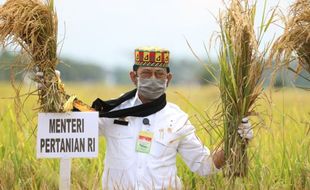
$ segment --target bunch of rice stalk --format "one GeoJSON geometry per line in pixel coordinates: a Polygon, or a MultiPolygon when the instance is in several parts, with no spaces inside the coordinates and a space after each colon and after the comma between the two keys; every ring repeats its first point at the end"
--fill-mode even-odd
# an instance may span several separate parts
{"type": "MultiPolygon", "coordinates": [[[[221,72],[220,73],[220,85],[219,85],[222,103],[224,130],[224,147],[226,163],[226,167],[224,171],[226,176],[233,178],[237,176],[247,176],[247,171],[248,159],[246,150],[247,146],[246,139],[241,139],[237,131],[242,119],[254,113],[255,102],[262,91],[262,86],[263,82],[262,75],[265,63],[263,54],[258,51],[259,41],[256,37],[254,29],[254,21],[256,10],[256,4],[250,5],[247,0],[231,0],[229,5],[224,13],[220,14],[219,23],[221,31],[219,36],[220,44],[219,55],[218,55],[221,72]]],[[[273,13],[266,25],[261,24],[261,31],[266,31],[273,18],[273,13]]]]}
{"type": "Polygon", "coordinates": [[[284,16],[283,18],[285,25],[285,29],[283,34],[277,39],[272,48],[271,57],[275,59],[278,66],[283,63],[288,66],[289,66],[296,57],[297,55],[298,61],[298,66],[297,70],[290,69],[299,74],[302,69],[303,69],[310,73],[310,0],[297,0],[292,6],[291,4],[289,15],[285,18],[284,16]]]}
{"type": "Polygon", "coordinates": [[[16,45],[17,47],[21,47],[21,53],[30,57],[30,62],[27,66],[27,70],[36,72],[38,71],[43,72],[44,77],[42,81],[43,86],[39,93],[39,99],[41,106],[41,110],[45,112],[63,112],[63,105],[66,99],[64,90],[55,72],[56,65],[58,64],[57,53],[57,17],[54,11],[53,0],[48,0],[47,2],[43,2],[40,0],[7,0],[0,8],[0,42],[4,47],[8,45],[16,45]]]}

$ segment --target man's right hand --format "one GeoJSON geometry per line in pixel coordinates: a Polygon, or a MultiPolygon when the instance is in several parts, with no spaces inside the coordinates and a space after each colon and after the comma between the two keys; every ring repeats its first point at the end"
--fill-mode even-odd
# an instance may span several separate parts
{"type": "MultiPolygon", "coordinates": [[[[40,90],[44,89],[44,73],[40,71],[39,71],[35,73],[35,80],[37,87],[38,90],[40,90]]],[[[59,81],[62,79],[60,79],[61,73],[59,70],[55,70],[55,73],[59,81]]]]}

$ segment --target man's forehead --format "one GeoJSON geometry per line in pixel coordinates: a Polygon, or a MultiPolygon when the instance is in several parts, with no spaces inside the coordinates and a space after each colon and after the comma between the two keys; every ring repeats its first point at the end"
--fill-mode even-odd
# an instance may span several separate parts
{"type": "Polygon", "coordinates": [[[154,67],[140,66],[138,70],[143,71],[166,71],[166,68],[158,67],[154,67]]]}

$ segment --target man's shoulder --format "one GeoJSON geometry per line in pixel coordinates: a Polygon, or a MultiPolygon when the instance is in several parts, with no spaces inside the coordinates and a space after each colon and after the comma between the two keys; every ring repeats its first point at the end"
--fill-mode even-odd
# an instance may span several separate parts
{"type": "Polygon", "coordinates": [[[164,109],[165,113],[166,114],[177,117],[188,117],[188,115],[177,105],[173,103],[169,102],[167,102],[167,104],[164,109]]]}
{"type": "Polygon", "coordinates": [[[189,119],[188,114],[182,110],[179,106],[173,103],[169,102],[167,102],[167,104],[164,110],[163,120],[169,123],[170,123],[170,125],[176,133],[176,134],[181,135],[182,135],[189,132],[189,131],[193,131],[193,127],[191,125],[187,125],[187,123],[189,119]]]}
{"type": "Polygon", "coordinates": [[[171,110],[178,112],[182,112],[185,113],[179,106],[173,103],[169,102],[168,101],[166,107],[171,110]]]}

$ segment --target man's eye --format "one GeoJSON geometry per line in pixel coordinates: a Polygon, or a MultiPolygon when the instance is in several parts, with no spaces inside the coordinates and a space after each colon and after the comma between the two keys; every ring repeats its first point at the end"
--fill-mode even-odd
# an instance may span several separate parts
{"type": "Polygon", "coordinates": [[[161,71],[159,72],[154,73],[158,76],[164,76],[165,74],[166,73],[161,71]]]}
{"type": "Polygon", "coordinates": [[[151,75],[151,73],[150,73],[145,72],[140,74],[147,76],[151,75]]]}

